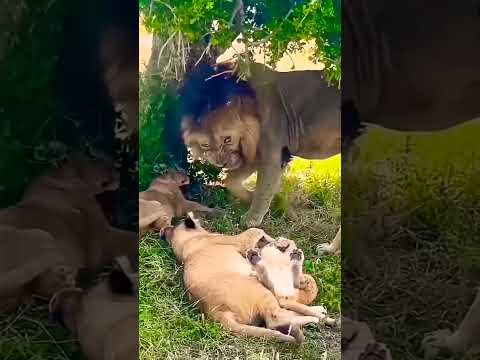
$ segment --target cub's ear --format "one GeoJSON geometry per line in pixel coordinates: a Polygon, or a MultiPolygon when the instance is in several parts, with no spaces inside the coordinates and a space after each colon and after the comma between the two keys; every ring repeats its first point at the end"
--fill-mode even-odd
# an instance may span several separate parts
{"type": "Polygon", "coordinates": [[[257,265],[261,260],[261,256],[258,250],[254,249],[249,249],[246,254],[246,257],[249,262],[253,265],[257,265]]]}
{"type": "Polygon", "coordinates": [[[190,229],[194,229],[197,228],[197,225],[194,217],[192,212],[189,212],[186,218],[184,223],[185,223],[186,228],[190,229]]]}
{"type": "Polygon", "coordinates": [[[109,288],[113,294],[128,295],[134,295],[134,287],[129,277],[121,270],[113,270],[109,275],[108,280],[109,288]]]}

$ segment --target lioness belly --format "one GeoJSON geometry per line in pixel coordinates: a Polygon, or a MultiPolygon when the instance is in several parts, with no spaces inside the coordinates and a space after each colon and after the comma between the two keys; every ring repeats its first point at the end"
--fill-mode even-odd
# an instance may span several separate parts
{"type": "Polygon", "coordinates": [[[212,312],[225,311],[233,312],[242,323],[250,323],[256,319],[259,307],[269,297],[274,296],[253,277],[226,272],[220,272],[208,278],[208,281],[197,282],[194,284],[186,284],[192,299],[199,302],[202,311],[211,316],[212,312]]]}

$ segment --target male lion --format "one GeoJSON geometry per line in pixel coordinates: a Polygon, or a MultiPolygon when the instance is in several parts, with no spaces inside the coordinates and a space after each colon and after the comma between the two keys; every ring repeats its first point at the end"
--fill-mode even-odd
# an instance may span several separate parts
{"type": "Polygon", "coordinates": [[[255,63],[251,65],[251,75],[248,81],[241,80],[238,75],[226,65],[211,66],[206,64],[199,65],[191,73],[182,90],[182,100],[184,108],[184,115],[182,119],[182,130],[184,142],[191,151],[194,158],[206,160],[216,166],[227,170],[226,187],[238,198],[252,204],[242,219],[242,223],[248,227],[260,225],[269,209],[273,197],[280,189],[282,174],[285,166],[293,156],[311,159],[324,159],[339,153],[341,144],[340,90],[333,86],[329,86],[322,71],[298,71],[285,73],[274,71],[261,64],[255,63]],[[253,194],[242,186],[242,182],[257,170],[258,174],[256,188],[253,194]]]}

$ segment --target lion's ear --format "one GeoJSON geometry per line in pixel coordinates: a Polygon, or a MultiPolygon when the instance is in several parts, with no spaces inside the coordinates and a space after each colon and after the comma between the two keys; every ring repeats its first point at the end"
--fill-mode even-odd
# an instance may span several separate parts
{"type": "Polygon", "coordinates": [[[247,163],[251,163],[256,160],[258,145],[260,137],[260,125],[258,121],[255,117],[249,116],[243,118],[244,126],[241,136],[240,141],[241,150],[244,157],[247,163]]]}

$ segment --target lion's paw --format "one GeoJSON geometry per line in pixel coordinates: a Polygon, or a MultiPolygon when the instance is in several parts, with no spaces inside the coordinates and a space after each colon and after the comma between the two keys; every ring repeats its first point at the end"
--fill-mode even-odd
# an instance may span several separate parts
{"type": "Polygon", "coordinates": [[[324,243],[317,246],[317,252],[319,256],[325,255],[329,255],[333,253],[332,248],[330,243],[324,243]]]}
{"type": "Polygon", "coordinates": [[[428,333],[425,335],[421,345],[424,355],[425,359],[434,359],[444,354],[448,354],[452,352],[451,347],[449,342],[452,334],[450,330],[446,329],[442,329],[428,333]]]}
{"type": "Polygon", "coordinates": [[[240,223],[243,227],[247,228],[256,227],[260,226],[263,220],[263,216],[248,211],[248,212],[241,217],[241,219],[240,223]]]}

